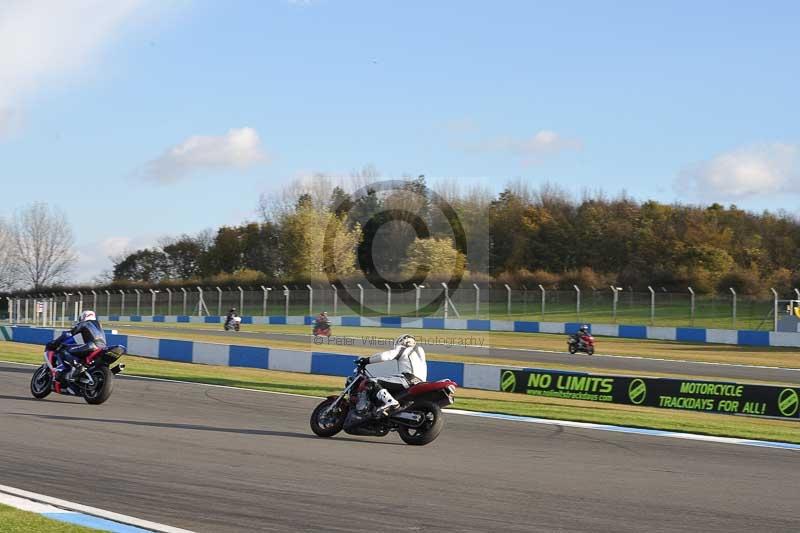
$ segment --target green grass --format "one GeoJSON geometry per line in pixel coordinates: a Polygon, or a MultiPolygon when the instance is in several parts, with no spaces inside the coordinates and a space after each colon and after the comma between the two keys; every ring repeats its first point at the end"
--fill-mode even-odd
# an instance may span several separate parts
{"type": "Polygon", "coordinates": [[[73,525],[43,517],[39,514],[23,511],[7,506],[0,504],[0,533],[88,533],[100,531],[95,529],[73,525]]]}
{"type": "MultiPolygon", "coordinates": [[[[682,342],[598,337],[597,354],[623,355],[685,361],[699,361],[720,363],[800,368],[800,350],[796,348],[764,347],[709,344],[695,344],[682,342]]],[[[566,348],[566,336],[554,334],[534,334],[507,332],[481,332],[450,330],[415,330],[395,328],[348,327],[334,326],[333,331],[336,336],[394,338],[403,333],[413,332],[419,336],[432,337],[447,337],[451,339],[481,339],[489,348],[515,348],[564,352],[566,348]]],[[[309,339],[299,339],[295,341],[267,341],[233,333],[226,340],[214,335],[205,337],[193,330],[219,331],[220,325],[205,324],[147,323],[106,323],[107,327],[125,326],[119,332],[134,335],[181,338],[210,342],[228,342],[246,345],[268,345],[275,348],[314,350],[366,354],[380,350],[376,347],[360,346],[313,345],[309,339]],[[152,328],[169,328],[170,332],[156,331],[152,328]]],[[[244,331],[304,334],[310,334],[309,326],[277,325],[244,325],[244,331]]],[[[448,355],[437,351],[435,346],[426,346],[426,351],[434,358],[458,361],[495,363],[514,361],[513,357],[485,358],[448,355]]],[[[570,364],[570,368],[591,368],[591,358],[579,356],[570,364]]]]}
{"type": "MultiPolygon", "coordinates": [[[[621,405],[611,405],[585,401],[535,397],[517,394],[469,389],[458,389],[456,407],[470,410],[528,416],[649,428],[733,437],[761,439],[800,443],[800,422],[680,411],[621,405]]],[[[316,396],[324,396],[340,392],[344,378],[242,368],[215,367],[126,356],[127,374],[142,376],[316,396]]],[[[0,360],[34,363],[41,361],[41,347],[5,342],[0,342],[0,360]]]]}

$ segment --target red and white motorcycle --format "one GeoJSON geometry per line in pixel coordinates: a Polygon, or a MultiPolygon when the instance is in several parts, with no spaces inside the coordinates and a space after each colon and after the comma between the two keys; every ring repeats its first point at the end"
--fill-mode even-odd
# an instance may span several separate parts
{"type": "Polygon", "coordinates": [[[319,437],[331,437],[343,430],[348,434],[366,436],[384,436],[393,431],[397,431],[401,439],[409,445],[426,445],[436,439],[444,427],[444,420],[441,408],[453,403],[455,390],[457,385],[454,381],[447,379],[434,382],[422,382],[394,395],[400,406],[388,414],[376,413],[370,397],[370,385],[369,380],[372,376],[364,367],[358,366],[352,375],[348,377],[343,391],[337,396],[330,396],[315,408],[310,418],[311,429],[319,437]]]}

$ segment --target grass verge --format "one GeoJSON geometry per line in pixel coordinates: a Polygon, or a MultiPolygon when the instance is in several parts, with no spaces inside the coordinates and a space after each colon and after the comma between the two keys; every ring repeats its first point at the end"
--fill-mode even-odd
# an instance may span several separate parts
{"type": "MultiPolygon", "coordinates": [[[[667,341],[598,337],[597,354],[623,355],[684,361],[701,361],[719,363],[800,368],[800,348],[764,347],[690,343],[667,341]]],[[[446,338],[455,343],[472,340],[491,348],[510,348],[564,352],[566,348],[566,335],[505,332],[485,332],[450,330],[422,330],[391,328],[337,326],[333,328],[336,336],[360,338],[373,336],[392,339],[403,333],[412,332],[419,336],[446,338]]],[[[197,330],[220,331],[222,326],[217,324],[133,323],[107,323],[112,327],[125,326],[120,328],[121,333],[151,336],[160,336],[153,329],[168,328],[176,334],[197,336],[197,330]]],[[[310,327],[288,325],[244,325],[244,332],[310,334],[310,327]]],[[[315,346],[307,339],[300,338],[296,341],[283,341],[269,340],[270,346],[280,348],[336,350],[336,345],[315,346]]],[[[231,333],[231,338],[235,338],[237,344],[265,345],[266,340],[231,333]]],[[[345,346],[352,353],[370,353],[378,350],[373,346],[345,346]]],[[[435,346],[431,346],[425,350],[436,355],[435,346]]],[[[222,342],[216,338],[208,342],[222,342]]]]}
{"type": "Polygon", "coordinates": [[[0,504],[0,533],[87,533],[98,532],[99,530],[70,524],[50,519],[35,513],[22,511],[12,507],[0,504]]]}
{"type": "MultiPolygon", "coordinates": [[[[800,422],[650,408],[620,405],[611,405],[585,401],[535,397],[516,394],[470,389],[458,389],[456,404],[457,408],[478,411],[658,429],[722,436],[800,443],[800,422]]],[[[340,392],[344,378],[242,368],[220,367],[164,361],[131,356],[126,356],[126,374],[142,376],[316,396],[323,396],[340,392]]],[[[41,362],[41,347],[0,341],[0,360],[34,363],[41,362]]]]}

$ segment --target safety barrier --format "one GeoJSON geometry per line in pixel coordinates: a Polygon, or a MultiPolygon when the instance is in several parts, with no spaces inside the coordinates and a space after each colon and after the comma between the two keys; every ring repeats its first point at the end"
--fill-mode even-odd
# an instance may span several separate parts
{"type": "MultiPolygon", "coordinates": [[[[712,343],[734,345],[786,347],[800,347],[800,333],[784,332],[716,329],[631,325],[601,324],[589,324],[592,334],[598,336],[700,343],[712,343]]],[[[338,316],[329,318],[333,326],[439,329],[454,330],[565,334],[574,334],[583,323],[538,322],[532,321],[396,317],[378,317],[338,316]]],[[[100,319],[113,322],[194,323],[221,324],[225,317],[213,316],[129,316],[111,315],[100,319]]],[[[241,324],[302,325],[311,325],[315,318],[310,316],[243,316],[241,324]]]]}
{"type": "MultiPolygon", "coordinates": [[[[586,400],[697,411],[800,419],[800,389],[759,385],[745,385],[733,383],[589,374],[585,373],[442,361],[428,361],[428,381],[450,378],[465,388],[524,393],[530,395],[586,400]]],[[[357,355],[326,352],[276,349],[268,347],[233,345],[106,333],[108,344],[124,344],[132,355],[171,361],[337,376],[347,376],[352,373],[357,355]]],[[[43,345],[60,335],[60,330],[25,327],[3,327],[11,341],[43,345]]],[[[397,362],[389,361],[370,366],[371,372],[377,376],[397,373],[397,362]]]]}

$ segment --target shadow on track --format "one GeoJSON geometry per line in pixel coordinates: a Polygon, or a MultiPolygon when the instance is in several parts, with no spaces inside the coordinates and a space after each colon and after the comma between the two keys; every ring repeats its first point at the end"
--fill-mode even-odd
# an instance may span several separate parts
{"type": "MultiPolygon", "coordinates": [[[[9,412],[8,415],[31,417],[54,420],[84,422],[95,422],[159,428],[193,430],[247,435],[270,436],[321,440],[325,439],[309,434],[293,432],[237,428],[228,428],[191,424],[166,423],[111,419],[90,418],[56,415],[45,415],[26,413],[9,412]]],[[[332,442],[338,441],[401,446],[406,446],[401,443],[381,441],[352,439],[339,437],[327,439],[332,442]]]]}
{"type": "Polygon", "coordinates": [[[0,399],[5,400],[9,400],[30,401],[39,402],[43,400],[40,400],[36,399],[30,396],[18,396],[4,395],[0,395],[0,399]]]}
{"type": "Polygon", "coordinates": [[[4,366],[0,368],[0,374],[5,373],[21,373],[26,374],[33,375],[35,369],[33,366],[25,368],[20,368],[4,366]]]}

